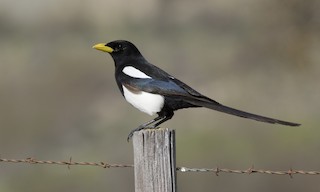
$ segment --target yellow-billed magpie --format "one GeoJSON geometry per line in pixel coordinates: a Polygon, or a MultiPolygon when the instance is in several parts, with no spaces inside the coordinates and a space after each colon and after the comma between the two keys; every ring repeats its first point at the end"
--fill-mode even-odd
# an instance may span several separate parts
{"type": "Polygon", "coordinates": [[[157,114],[157,117],[141,125],[137,128],[131,131],[128,137],[128,141],[130,139],[135,131],[141,130],[147,127],[152,128],[156,128],[161,124],[173,117],[175,111],[183,108],[198,107],[204,107],[240,117],[247,118],[263,122],[274,124],[280,124],[290,126],[299,126],[300,124],[280,120],[249,113],[225,106],[201,94],[193,89],[189,86],[157,67],[148,62],[142,55],[135,45],[128,41],[122,40],[118,40],[107,43],[102,43],[94,45],[93,48],[102,51],[110,53],[115,63],[115,78],[118,86],[122,94],[127,101],[128,102],[141,111],[151,115],[157,114]]]}

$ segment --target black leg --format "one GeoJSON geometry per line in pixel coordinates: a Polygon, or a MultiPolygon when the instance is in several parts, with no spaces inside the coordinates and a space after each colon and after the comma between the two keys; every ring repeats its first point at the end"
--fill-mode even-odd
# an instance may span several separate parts
{"type": "Polygon", "coordinates": [[[163,117],[159,116],[141,125],[135,129],[132,130],[129,134],[127,138],[128,143],[129,141],[133,135],[134,132],[139,131],[145,128],[153,123],[157,122],[158,121],[160,122],[164,120],[166,117],[163,117]]]}
{"type": "Polygon", "coordinates": [[[172,118],[172,116],[167,116],[165,117],[158,122],[154,124],[152,128],[156,128],[161,124],[172,118]]]}
{"type": "Polygon", "coordinates": [[[153,125],[153,128],[156,128],[163,123],[172,118],[174,114],[172,110],[164,110],[166,111],[161,111],[163,112],[158,115],[163,117],[165,117],[161,119],[153,125]]]}
{"type": "Polygon", "coordinates": [[[139,131],[146,128],[148,126],[150,126],[149,128],[151,128],[155,129],[161,124],[172,118],[174,114],[172,110],[165,110],[158,113],[159,116],[141,125],[137,128],[131,131],[128,136],[127,139],[128,143],[129,141],[133,135],[134,132],[139,131]],[[153,123],[155,124],[151,126],[150,125],[153,124],[153,123]]]}

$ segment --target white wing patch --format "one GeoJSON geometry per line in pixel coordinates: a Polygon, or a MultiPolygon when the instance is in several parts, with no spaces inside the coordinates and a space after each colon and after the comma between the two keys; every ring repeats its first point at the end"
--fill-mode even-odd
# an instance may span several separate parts
{"type": "Polygon", "coordinates": [[[123,68],[122,72],[131,77],[136,78],[152,78],[141,71],[131,66],[127,66],[123,68]]]}
{"type": "Polygon", "coordinates": [[[149,92],[140,92],[136,93],[132,92],[129,90],[124,86],[122,86],[123,90],[124,96],[127,101],[128,102],[141,111],[150,115],[154,115],[155,113],[160,112],[164,104],[164,97],[160,95],[148,93],[149,92]]]}

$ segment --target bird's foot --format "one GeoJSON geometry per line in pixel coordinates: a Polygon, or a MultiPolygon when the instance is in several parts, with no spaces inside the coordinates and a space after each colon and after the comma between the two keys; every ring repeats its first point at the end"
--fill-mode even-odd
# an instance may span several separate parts
{"type": "Polygon", "coordinates": [[[134,132],[142,130],[147,127],[143,126],[139,126],[138,128],[134,129],[131,131],[130,132],[127,138],[127,142],[129,142],[132,137],[134,133],[134,132]]]}
{"type": "Polygon", "coordinates": [[[156,129],[161,128],[153,125],[151,126],[139,126],[138,128],[134,129],[131,131],[130,132],[127,138],[128,143],[131,139],[134,133],[135,132],[145,129],[156,129]]]}

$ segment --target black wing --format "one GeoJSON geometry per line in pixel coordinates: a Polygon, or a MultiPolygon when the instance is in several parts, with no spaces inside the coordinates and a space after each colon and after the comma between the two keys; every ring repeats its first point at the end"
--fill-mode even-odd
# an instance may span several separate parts
{"type": "Polygon", "coordinates": [[[250,113],[225,106],[201,94],[187,85],[181,81],[171,76],[165,72],[158,68],[159,69],[157,75],[152,77],[158,79],[145,79],[133,78],[128,76],[124,74],[120,75],[122,83],[134,89],[156,94],[158,94],[169,97],[178,97],[184,101],[193,105],[198,106],[204,107],[225,113],[245,118],[253,119],[254,120],[274,124],[280,124],[290,126],[299,126],[300,124],[289,122],[267,117],[250,113]]]}

